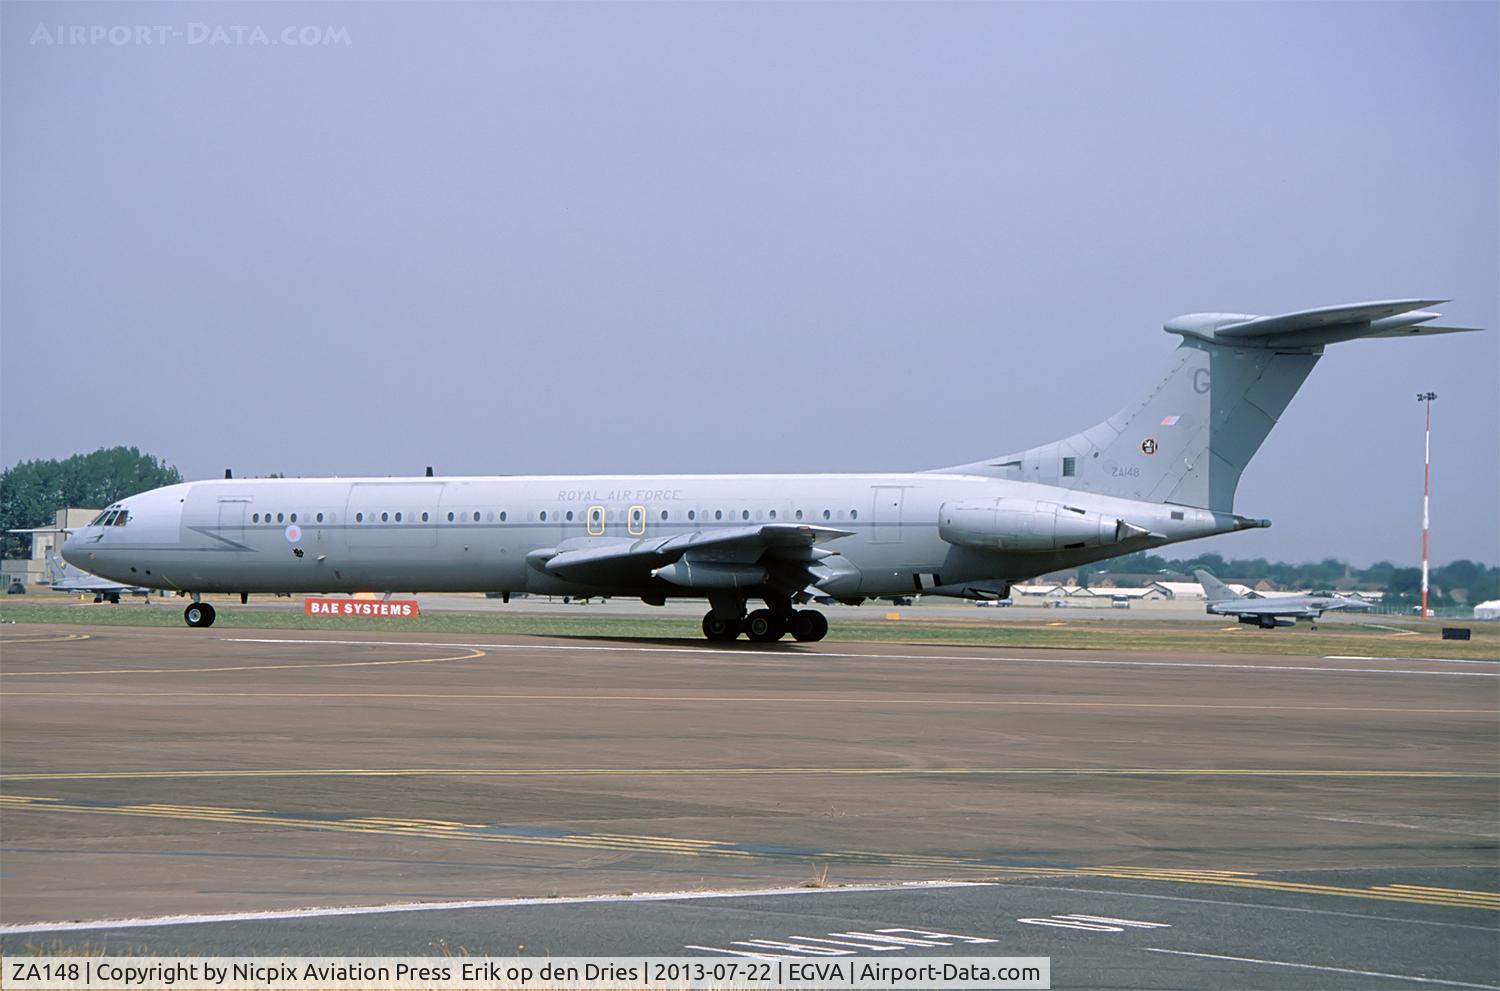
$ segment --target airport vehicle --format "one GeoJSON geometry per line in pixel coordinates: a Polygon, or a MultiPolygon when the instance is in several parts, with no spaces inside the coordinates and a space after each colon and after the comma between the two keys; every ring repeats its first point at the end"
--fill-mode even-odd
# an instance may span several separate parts
{"type": "Polygon", "coordinates": [[[1274,598],[1241,596],[1209,572],[1201,569],[1193,572],[1204,590],[1207,601],[1206,610],[1210,614],[1234,616],[1242,623],[1255,625],[1263,629],[1294,626],[1298,619],[1310,619],[1314,625],[1325,611],[1344,610],[1366,610],[1372,607],[1363,600],[1338,595],[1328,591],[1316,591],[1306,595],[1280,596],[1274,598]]]}
{"type": "Polygon", "coordinates": [[[54,591],[94,594],[95,603],[106,602],[118,604],[122,595],[150,596],[152,589],[142,586],[122,584],[84,571],[61,560],[55,554],[47,553],[46,558],[48,573],[48,587],[54,591]]]}
{"type": "Polygon", "coordinates": [[[167,486],[119,501],[70,537],[62,549],[66,560],[114,580],[176,590],[194,597],[183,613],[189,626],[210,626],[215,610],[199,600],[203,592],[510,591],[573,596],[637,596],[654,605],[676,596],[708,599],[702,630],[710,640],[822,639],[828,627],[822,612],[798,607],[819,596],[849,603],[901,593],[1002,600],[1016,581],[1120,554],[1270,524],[1234,513],[1232,501],[1241,473],[1328,345],[1360,338],[1421,335],[1463,330],[1431,325],[1430,300],[1401,300],[1330,307],[1274,316],[1201,313],[1174,318],[1164,328],[1181,339],[1165,375],[1141,397],[1102,423],[1062,440],[1007,455],[935,470],[895,474],[439,477],[209,480],[167,486]],[[746,614],[751,598],[766,605],[746,614]]]}

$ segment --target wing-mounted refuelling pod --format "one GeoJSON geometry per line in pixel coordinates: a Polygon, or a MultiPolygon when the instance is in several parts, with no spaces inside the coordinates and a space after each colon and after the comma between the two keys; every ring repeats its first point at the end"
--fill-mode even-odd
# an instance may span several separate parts
{"type": "Polygon", "coordinates": [[[991,500],[950,502],[940,507],[939,534],[948,543],[982,550],[1045,551],[1114,545],[1138,538],[1161,537],[1148,529],[1116,517],[1056,503],[1032,499],[999,498],[991,500]]]}

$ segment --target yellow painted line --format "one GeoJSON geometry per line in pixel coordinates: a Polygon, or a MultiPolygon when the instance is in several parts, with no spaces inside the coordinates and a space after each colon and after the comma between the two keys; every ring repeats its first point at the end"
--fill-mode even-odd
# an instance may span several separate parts
{"type": "Polygon", "coordinates": [[[1322,894],[1367,899],[1438,905],[1453,907],[1486,908],[1491,906],[1478,904],[1450,893],[1404,893],[1375,888],[1363,889],[1256,878],[1217,878],[1188,876],[1172,871],[1090,869],[1085,867],[1076,873],[1091,876],[1103,876],[1124,879],[1168,881],[1178,883],[1244,888],[1302,894],[1322,894]]]}
{"type": "Polygon", "coordinates": [[[1394,883],[1389,885],[1381,886],[1396,889],[1408,889],[1418,891],[1459,892],[1465,894],[1478,895],[1491,898],[1500,898],[1500,892],[1492,891],[1476,891],[1464,889],[1452,889],[1394,883]]]}
{"type": "Polygon", "coordinates": [[[241,665],[197,668],[126,668],[85,670],[0,672],[0,676],[13,677],[66,677],[104,675],[218,673],[230,672],[319,668],[336,668],[399,665],[428,664],[450,661],[470,660],[486,656],[484,650],[470,649],[467,653],[460,655],[399,660],[357,661],[343,662],[241,665]]]}
{"type": "Polygon", "coordinates": [[[218,770],[0,773],[0,780],[15,782],[90,780],[232,779],[322,777],[575,777],[593,776],[614,777],[853,776],[973,776],[1288,777],[1359,779],[1495,779],[1496,772],[1445,770],[1263,768],[948,767],[682,767],[676,768],[373,768],[218,770]]]}
{"type": "Polygon", "coordinates": [[[0,796],[0,800],[17,809],[82,814],[137,816],[221,823],[230,822],[332,832],[486,842],[562,848],[741,859],[760,859],[933,868],[997,875],[1105,877],[1344,897],[1476,909],[1500,908],[1481,893],[1439,888],[1408,890],[1385,886],[1365,889],[1267,879],[1239,872],[1117,867],[1042,868],[994,865],[956,857],[881,854],[862,851],[820,851],[801,853],[737,848],[727,844],[702,845],[702,840],[676,844],[669,838],[605,836],[585,833],[559,837],[490,832],[482,825],[462,827],[459,833],[413,821],[400,824],[312,819],[208,810],[182,811],[149,806],[99,807],[59,802],[13,801],[19,796],[0,796]]]}
{"type": "Polygon", "coordinates": [[[0,644],[19,644],[69,642],[91,639],[91,635],[79,633],[69,633],[38,636],[0,636],[0,644]]]}
{"type": "Polygon", "coordinates": [[[1461,889],[1413,889],[1390,885],[1374,886],[1379,890],[1388,890],[1406,894],[1427,895],[1439,893],[1447,897],[1459,897],[1479,901],[1500,904],[1500,896],[1495,893],[1484,893],[1472,892],[1461,889]]]}
{"type": "MultiPolygon", "coordinates": [[[[595,702],[714,703],[792,705],[950,706],[1224,710],[1235,711],[1337,712],[1500,716],[1500,709],[1233,704],[1229,703],[1133,702],[1058,700],[877,698],[863,697],[836,698],[811,696],[779,697],[755,696],[629,695],[396,693],[382,692],[32,692],[3,691],[0,698],[84,698],[93,697],[168,698],[372,699],[471,702],[511,701],[581,703],[595,702]]],[[[410,661],[355,662],[351,665],[336,663],[306,666],[327,667],[385,664],[431,663],[434,659],[410,661]]],[[[170,668],[146,673],[175,673],[170,668]]],[[[17,674],[39,674],[43,672],[21,672],[17,674]]],[[[199,669],[204,670],[238,670],[242,669],[199,669]]]]}
{"type": "Polygon", "coordinates": [[[1451,898],[1465,901],[1484,907],[1493,907],[1500,908],[1500,895],[1492,893],[1476,893],[1451,889],[1422,889],[1414,890],[1392,885],[1373,886],[1371,890],[1391,892],[1404,895],[1451,898]]]}

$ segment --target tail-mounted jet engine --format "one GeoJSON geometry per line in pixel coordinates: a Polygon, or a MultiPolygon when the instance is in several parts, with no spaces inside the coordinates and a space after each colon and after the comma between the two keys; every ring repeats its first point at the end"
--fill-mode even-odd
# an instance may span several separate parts
{"type": "Polygon", "coordinates": [[[939,533],[943,540],[956,545],[986,550],[1023,551],[1045,551],[1114,545],[1135,538],[1151,536],[1151,531],[1118,518],[1067,505],[1031,499],[1000,498],[986,501],[962,501],[943,504],[939,514],[939,533]]]}

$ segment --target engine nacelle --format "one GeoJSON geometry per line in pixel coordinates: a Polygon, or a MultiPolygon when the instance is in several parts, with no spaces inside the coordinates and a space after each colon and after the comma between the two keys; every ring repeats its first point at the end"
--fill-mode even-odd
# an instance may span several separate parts
{"type": "Polygon", "coordinates": [[[1025,551],[1045,551],[1113,545],[1132,538],[1150,535],[1149,531],[1114,517],[1056,503],[1031,499],[1001,498],[983,501],[944,503],[939,512],[939,533],[942,539],[952,544],[986,550],[1025,551]]]}

